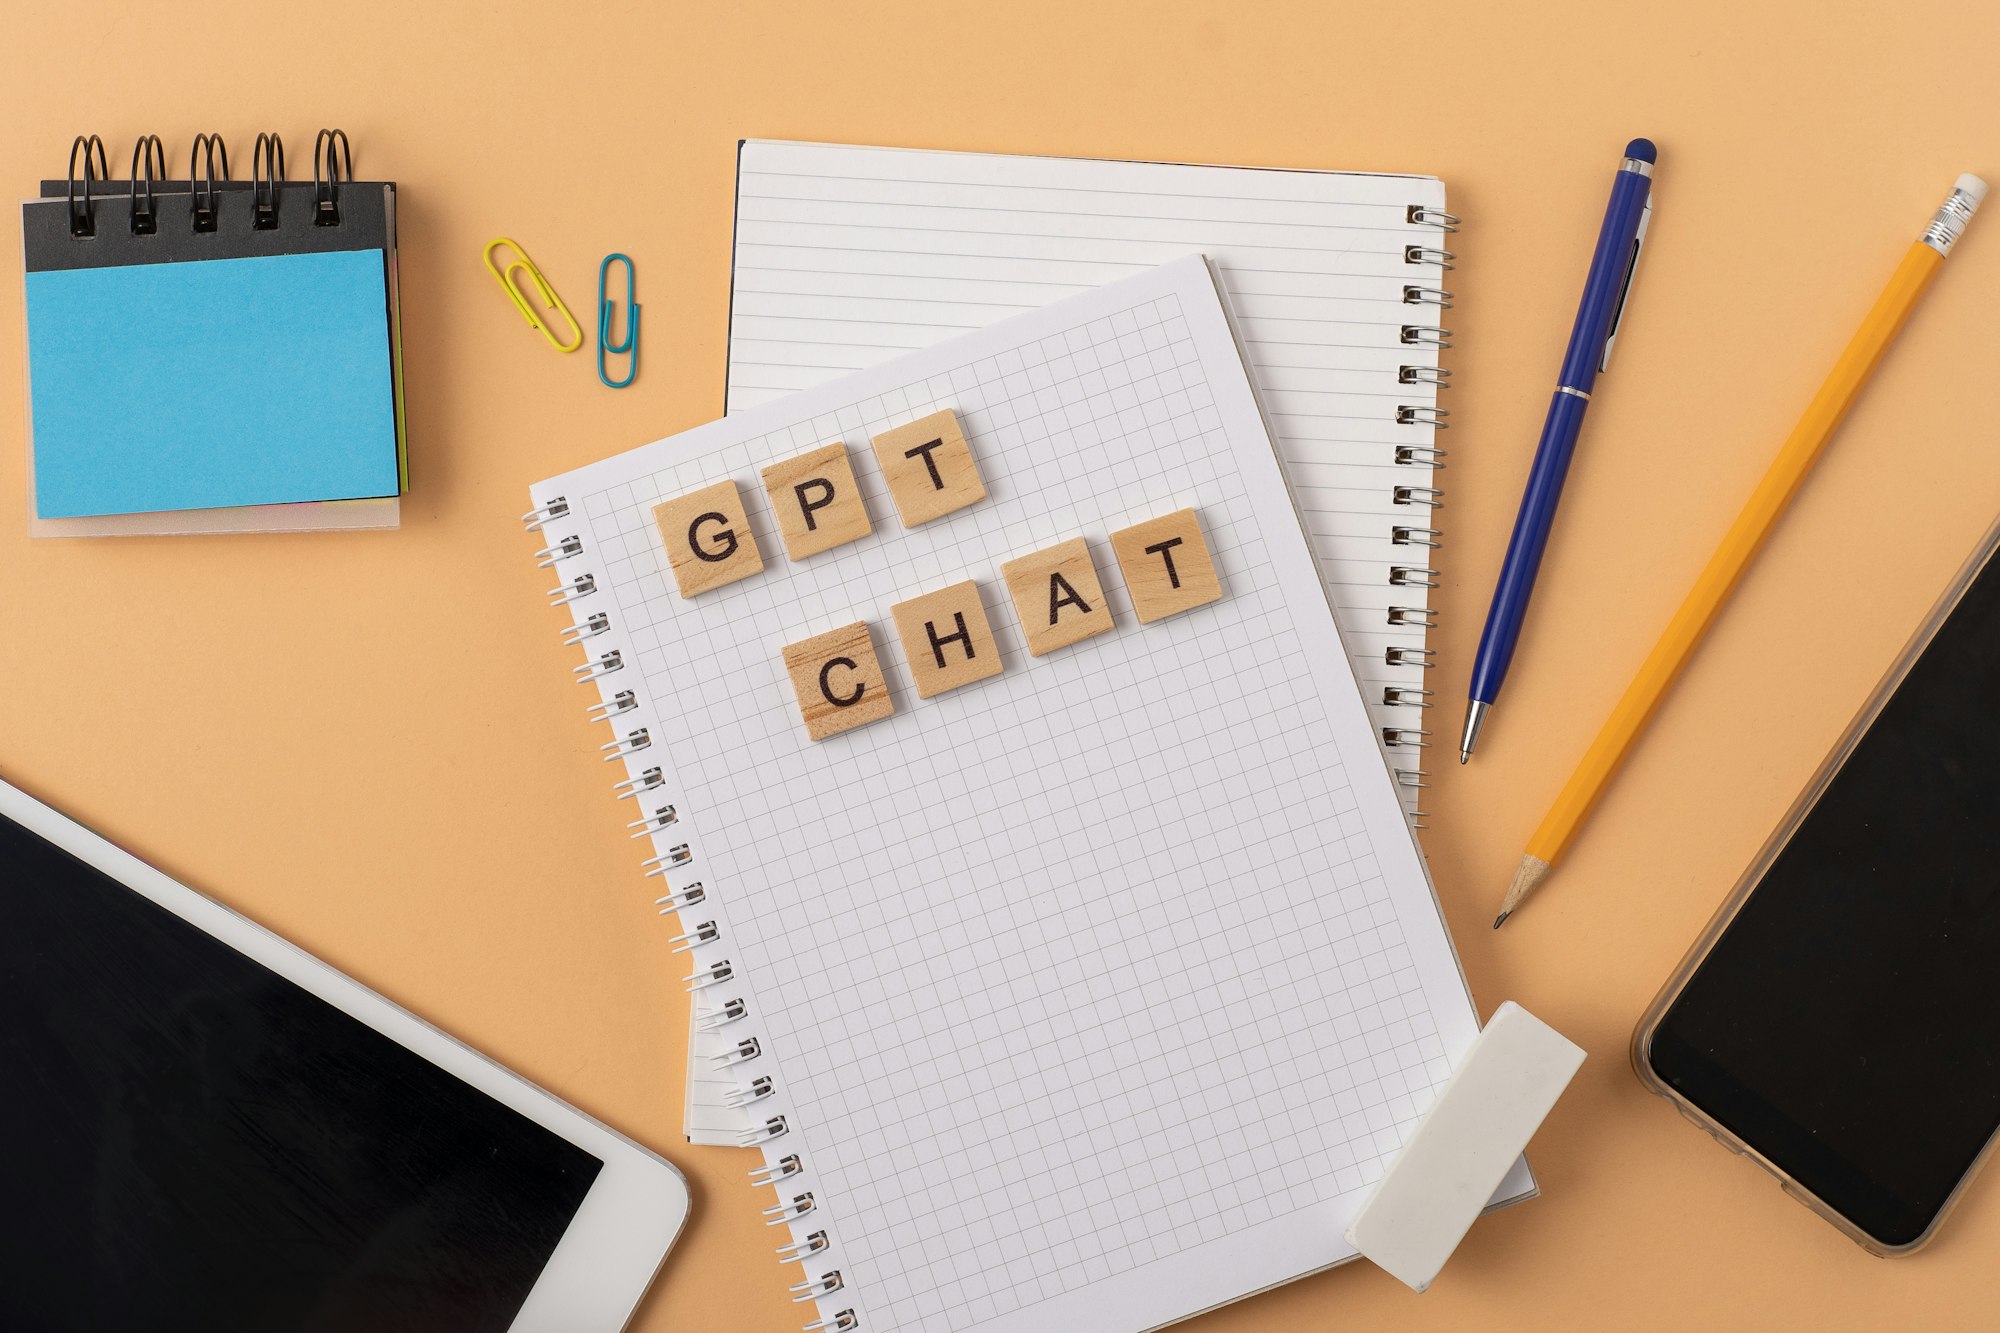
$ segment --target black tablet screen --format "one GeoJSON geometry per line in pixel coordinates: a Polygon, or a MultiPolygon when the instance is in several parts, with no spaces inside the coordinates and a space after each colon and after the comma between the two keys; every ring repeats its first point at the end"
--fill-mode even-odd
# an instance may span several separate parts
{"type": "Polygon", "coordinates": [[[176,1330],[316,1333],[505,1330],[602,1166],[595,1158],[13,822],[0,816],[0,1206],[7,1213],[0,1253],[0,1326],[12,1330],[176,1330]]]}

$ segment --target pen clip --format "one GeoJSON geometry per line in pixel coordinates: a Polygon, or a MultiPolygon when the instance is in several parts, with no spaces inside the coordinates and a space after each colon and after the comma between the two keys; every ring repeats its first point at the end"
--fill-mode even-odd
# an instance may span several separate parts
{"type": "Polygon", "coordinates": [[[1622,325],[1623,317],[1631,292],[1635,273],[1645,241],[1653,208],[1649,191],[1635,234],[1630,258],[1621,288],[1618,301],[1600,358],[1598,369],[1600,374],[1607,370],[1616,338],[1622,325]]]}
{"type": "Polygon", "coordinates": [[[1652,192],[1647,192],[1645,205],[1638,213],[1638,230],[1632,234],[1632,262],[1626,265],[1626,279],[1618,291],[1618,308],[1612,311],[1612,330],[1604,335],[1604,354],[1598,357],[1598,374],[1604,374],[1612,365],[1612,344],[1618,341],[1618,330],[1624,327],[1624,309],[1628,300],[1632,300],[1632,274],[1638,273],[1638,253],[1646,247],[1646,228],[1652,225],[1652,192]]]}

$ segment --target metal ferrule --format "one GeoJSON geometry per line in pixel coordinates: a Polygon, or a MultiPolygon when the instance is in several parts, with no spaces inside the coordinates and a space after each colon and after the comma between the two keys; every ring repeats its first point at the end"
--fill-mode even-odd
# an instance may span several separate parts
{"type": "Polygon", "coordinates": [[[1966,191],[1955,189],[1951,196],[1940,206],[1921,238],[1921,242],[1934,250],[1941,256],[1947,255],[1962,235],[1979,204],[1966,191]]]}
{"type": "Polygon", "coordinates": [[[1622,163],[1621,170],[1635,173],[1650,179],[1654,173],[1654,164],[1636,158],[1626,157],[1622,163]]]}

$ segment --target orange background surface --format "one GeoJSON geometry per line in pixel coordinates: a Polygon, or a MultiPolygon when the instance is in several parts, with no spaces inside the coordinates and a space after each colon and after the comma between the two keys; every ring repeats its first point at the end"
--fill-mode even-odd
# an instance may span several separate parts
{"type": "MultiPolygon", "coordinates": [[[[1639,1089],[1624,1048],[1642,1010],[2000,506],[1991,394],[2000,218],[1977,222],[1558,877],[1502,934],[1486,929],[1523,840],[1877,290],[1960,170],[2000,175],[2000,96],[1959,61],[2000,49],[2000,8],[1987,4],[1704,3],[1667,6],[1149,3],[416,5],[351,0],[335,7],[220,3],[16,7],[0,28],[0,175],[19,196],[61,169],[73,133],[102,133],[121,176],[137,134],[158,131],[179,159],[198,130],[225,134],[243,174],[258,130],[282,131],[300,169],[320,125],[347,128],[361,177],[398,179],[412,485],[400,533],[32,542],[25,538],[21,374],[0,375],[0,772],[186,881],[247,913],[675,1160],[693,1181],[696,1214],[636,1323],[644,1330],[796,1328],[740,1150],[687,1148],[680,1138],[686,1003],[605,775],[517,516],[530,481],[702,422],[722,410],[735,142],[747,135],[964,149],[1438,173],[1462,216],[1441,611],[1438,730],[1454,735],[1474,647],[1620,146],[1634,134],[1660,141],[1656,216],[1632,311],[1585,435],[1515,672],[1473,767],[1439,757],[1428,853],[1482,1013],[1514,997],[1586,1047],[1591,1058],[1531,1149],[1544,1197],[1479,1222],[1432,1292],[1419,1298],[1367,1265],[1347,1266],[1203,1318],[1208,1333],[1329,1325],[1405,1329],[1974,1326],[2000,1304],[2000,1178],[1978,1185],[1928,1252],[1900,1261],[1871,1259],[1639,1089]],[[480,266],[485,240],[517,236],[587,322],[601,255],[632,254],[645,307],[641,377],[622,394],[598,386],[588,352],[559,357],[528,329],[480,266]]],[[[22,323],[0,318],[0,365],[20,366],[22,323]]],[[[19,265],[0,265],[0,308],[20,310],[19,265]]]]}

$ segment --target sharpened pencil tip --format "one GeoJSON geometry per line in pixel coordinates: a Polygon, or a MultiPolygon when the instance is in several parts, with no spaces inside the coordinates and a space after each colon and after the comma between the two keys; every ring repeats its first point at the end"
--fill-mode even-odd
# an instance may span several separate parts
{"type": "Polygon", "coordinates": [[[1531,854],[1524,856],[1502,901],[1499,913],[1493,924],[1496,930],[1506,921],[1551,870],[1550,863],[1531,854]]]}

